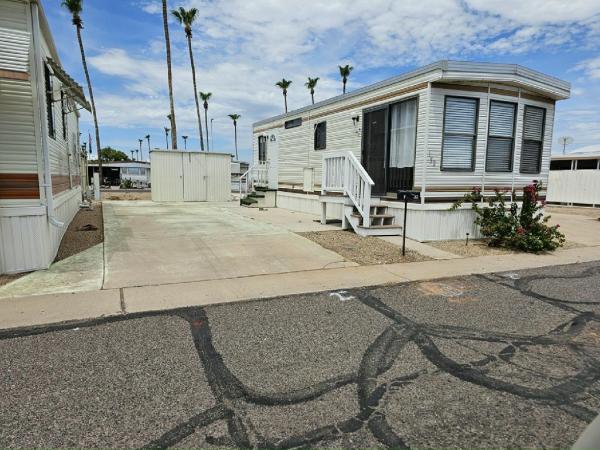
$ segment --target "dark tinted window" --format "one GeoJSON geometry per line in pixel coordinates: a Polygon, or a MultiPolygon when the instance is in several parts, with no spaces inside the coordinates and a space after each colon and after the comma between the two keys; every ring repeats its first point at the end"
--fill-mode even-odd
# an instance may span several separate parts
{"type": "Polygon", "coordinates": [[[266,152],[267,140],[267,136],[259,136],[258,139],[258,152],[259,162],[265,162],[266,160],[266,152]]]}
{"type": "Polygon", "coordinates": [[[442,150],[442,159],[441,170],[472,171],[474,164],[477,129],[478,99],[446,96],[445,100],[444,121],[444,130],[442,150]]]}
{"type": "Polygon", "coordinates": [[[571,166],[572,160],[555,160],[550,162],[550,170],[571,170],[571,166]]]}
{"type": "Polygon", "coordinates": [[[543,144],[545,114],[545,109],[531,106],[525,106],[523,124],[523,139],[521,151],[520,173],[535,174],[540,173],[543,144]]]}
{"type": "Polygon", "coordinates": [[[46,102],[47,121],[48,129],[48,133],[50,137],[55,137],[55,123],[53,103],[53,84],[52,75],[47,65],[44,65],[44,76],[46,95],[45,94],[46,102]]]}
{"type": "Polygon", "coordinates": [[[596,159],[581,159],[577,161],[576,165],[577,163],[576,169],[579,170],[593,170],[597,169],[598,160],[596,159]]]}
{"type": "Polygon", "coordinates": [[[297,118],[295,119],[294,119],[286,121],[284,125],[285,129],[287,129],[297,127],[302,125],[302,118],[297,118]]]}
{"type": "Polygon", "coordinates": [[[514,127],[516,112],[516,104],[497,101],[490,101],[488,142],[486,154],[486,171],[493,172],[508,172],[512,171],[512,161],[514,137],[514,127]]]}
{"type": "Polygon", "coordinates": [[[314,148],[316,150],[321,150],[326,149],[326,122],[321,122],[315,125],[314,148]]]}

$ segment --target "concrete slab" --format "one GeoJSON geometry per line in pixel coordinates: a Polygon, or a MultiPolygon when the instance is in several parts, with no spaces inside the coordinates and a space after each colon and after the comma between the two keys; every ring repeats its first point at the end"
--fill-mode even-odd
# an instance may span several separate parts
{"type": "Polygon", "coordinates": [[[102,290],[96,291],[40,295],[20,298],[8,298],[0,300],[0,329],[30,326],[74,320],[80,320],[122,314],[119,290],[102,290]]]}
{"type": "Polygon", "coordinates": [[[271,208],[261,210],[257,208],[239,208],[236,213],[249,218],[265,223],[280,227],[290,231],[297,232],[323,231],[334,230],[339,230],[342,225],[320,225],[320,216],[278,208],[271,208]]]}
{"type": "Polygon", "coordinates": [[[233,302],[243,300],[322,291],[402,282],[408,280],[386,270],[384,266],[362,266],[324,270],[319,270],[256,276],[225,280],[212,280],[188,283],[127,288],[123,288],[123,297],[127,313],[168,309],[191,306],[233,302]]]}
{"type": "Polygon", "coordinates": [[[148,202],[106,202],[104,206],[105,234],[105,277],[104,288],[129,287],[242,277],[256,275],[356,266],[339,255],[320,246],[282,227],[246,216],[240,212],[243,208],[230,204],[187,203],[175,204],[164,204],[148,202]]]}
{"type": "Polygon", "coordinates": [[[103,277],[103,245],[99,244],[82,252],[55,263],[47,270],[42,270],[30,273],[0,288],[0,298],[6,298],[49,294],[54,293],[88,291],[101,289],[103,277]]]}
{"type": "Polygon", "coordinates": [[[586,215],[570,213],[567,209],[564,213],[554,212],[550,213],[550,224],[559,224],[561,230],[565,235],[568,241],[588,246],[595,246],[600,245],[600,220],[597,219],[600,217],[600,210],[596,216],[591,214],[586,215]]]}

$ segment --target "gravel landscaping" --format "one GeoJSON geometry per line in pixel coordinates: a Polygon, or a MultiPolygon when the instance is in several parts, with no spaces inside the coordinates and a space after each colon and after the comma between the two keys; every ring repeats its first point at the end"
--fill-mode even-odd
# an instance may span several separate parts
{"type": "Polygon", "coordinates": [[[500,247],[489,247],[486,240],[469,240],[468,245],[465,245],[465,240],[447,240],[445,241],[439,241],[427,242],[427,245],[458,255],[465,257],[473,257],[491,255],[495,255],[512,254],[517,252],[512,250],[500,247]]]}
{"type": "Polygon", "coordinates": [[[103,242],[103,222],[102,207],[101,203],[94,203],[94,210],[86,209],[80,209],[75,216],[64,235],[59,248],[55,262],[59,261],[75,254],[79,253],[100,243],[103,242]]]}
{"type": "Polygon", "coordinates": [[[375,237],[361,237],[350,231],[335,231],[307,232],[297,234],[315,242],[325,248],[335,252],[347,259],[361,265],[369,265],[388,264],[431,260],[431,258],[422,255],[413,251],[406,250],[406,256],[402,256],[402,248],[375,237]]]}

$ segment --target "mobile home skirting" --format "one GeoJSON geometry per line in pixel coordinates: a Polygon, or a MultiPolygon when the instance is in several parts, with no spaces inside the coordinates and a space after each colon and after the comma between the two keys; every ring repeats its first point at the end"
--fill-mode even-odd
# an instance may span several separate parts
{"type": "Polygon", "coordinates": [[[81,199],[81,188],[77,187],[54,197],[54,216],[65,225],[61,228],[49,223],[46,207],[42,205],[28,206],[0,207],[0,257],[0,273],[15,273],[43,269],[47,269],[55,258],[61,241],[66,229],[78,210],[81,199]]]}

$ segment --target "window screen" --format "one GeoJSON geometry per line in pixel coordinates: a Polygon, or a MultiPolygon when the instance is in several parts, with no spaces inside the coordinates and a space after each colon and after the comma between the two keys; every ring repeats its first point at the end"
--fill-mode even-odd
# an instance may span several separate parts
{"type": "Polygon", "coordinates": [[[550,162],[550,170],[571,170],[572,162],[572,160],[555,160],[550,162]]]}
{"type": "Polygon", "coordinates": [[[446,96],[445,100],[444,121],[444,129],[442,151],[442,170],[473,171],[476,135],[478,103],[478,99],[446,96]]]}
{"type": "Polygon", "coordinates": [[[514,127],[516,111],[516,104],[497,101],[491,101],[490,103],[488,140],[486,156],[486,171],[493,172],[512,172],[512,160],[514,141],[514,127]]]}
{"type": "Polygon", "coordinates": [[[286,129],[297,127],[302,125],[302,118],[297,118],[285,122],[284,127],[286,129]]]}
{"type": "Polygon", "coordinates": [[[321,122],[315,125],[314,142],[314,150],[321,150],[326,149],[326,122],[321,122]]]}
{"type": "Polygon", "coordinates": [[[44,73],[46,96],[46,107],[47,117],[48,133],[50,137],[55,138],[55,121],[53,103],[53,84],[52,75],[47,65],[44,65],[44,73]]]}
{"type": "Polygon", "coordinates": [[[531,106],[525,106],[523,124],[523,141],[521,150],[520,173],[535,174],[540,172],[544,130],[545,113],[545,109],[531,106]]]}
{"type": "Polygon", "coordinates": [[[265,162],[266,160],[266,154],[267,136],[259,136],[258,139],[258,156],[259,162],[265,162]]]}
{"type": "Polygon", "coordinates": [[[578,159],[576,165],[577,163],[576,168],[578,170],[593,170],[597,169],[598,165],[598,160],[596,159],[578,159]]]}

